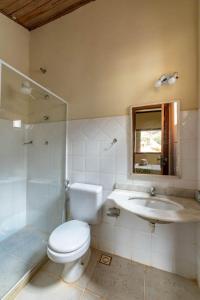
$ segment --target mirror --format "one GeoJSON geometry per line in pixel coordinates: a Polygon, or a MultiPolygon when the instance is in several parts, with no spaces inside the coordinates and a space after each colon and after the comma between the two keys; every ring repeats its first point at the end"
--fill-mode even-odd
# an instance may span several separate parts
{"type": "Polygon", "coordinates": [[[179,138],[179,110],[180,110],[178,101],[173,101],[173,102],[137,107],[131,107],[132,140],[132,173],[137,174],[171,175],[175,176],[179,175],[179,149],[180,145],[179,138]]]}

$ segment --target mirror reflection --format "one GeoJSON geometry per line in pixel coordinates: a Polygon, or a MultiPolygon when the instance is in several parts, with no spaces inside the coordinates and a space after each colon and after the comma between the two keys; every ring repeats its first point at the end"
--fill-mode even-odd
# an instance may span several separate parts
{"type": "Polygon", "coordinates": [[[144,174],[171,175],[178,175],[178,149],[179,145],[178,122],[178,101],[168,103],[137,107],[131,107],[132,127],[132,156],[133,166],[132,164],[133,173],[144,174]]]}

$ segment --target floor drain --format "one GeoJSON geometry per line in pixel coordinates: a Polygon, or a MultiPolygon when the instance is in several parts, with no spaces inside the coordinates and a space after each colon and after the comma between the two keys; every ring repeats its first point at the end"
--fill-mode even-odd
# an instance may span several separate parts
{"type": "Polygon", "coordinates": [[[107,255],[102,254],[100,258],[99,263],[106,265],[109,265],[107,266],[111,265],[112,257],[107,255]]]}

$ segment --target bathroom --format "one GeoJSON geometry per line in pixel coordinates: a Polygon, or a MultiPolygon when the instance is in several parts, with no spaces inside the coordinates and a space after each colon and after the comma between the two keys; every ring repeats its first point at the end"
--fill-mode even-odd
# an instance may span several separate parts
{"type": "Polygon", "coordinates": [[[0,160],[0,299],[31,300],[35,299],[104,300],[175,300],[180,298],[184,300],[200,300],[200,132],[200,94],[199,89],[200,59],[200,0],[123,0],[19,1],[9,0],[0,2],[0,131],[1,135],[0,160]]]}

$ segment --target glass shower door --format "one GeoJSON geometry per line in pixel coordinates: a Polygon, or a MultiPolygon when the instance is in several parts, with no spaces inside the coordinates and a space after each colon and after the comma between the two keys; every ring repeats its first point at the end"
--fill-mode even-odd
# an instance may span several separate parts
{"type": "Polygon", "coordinates": [[[27,274],[45,258],[47,240],[51,231],[62,222],[64,208],[65,192],[64,188],[65,166],[66,120],[66,113],[67,105],[58,97],[49,91],[43,88],[28,78],[17,72],[2,62],[1,67],[1,92],[0,115],[0,134],[1,138],[0,155],[0,202],[1,206],[0,213],[0,299],[12,289],[26,273],[27,274]]]}

